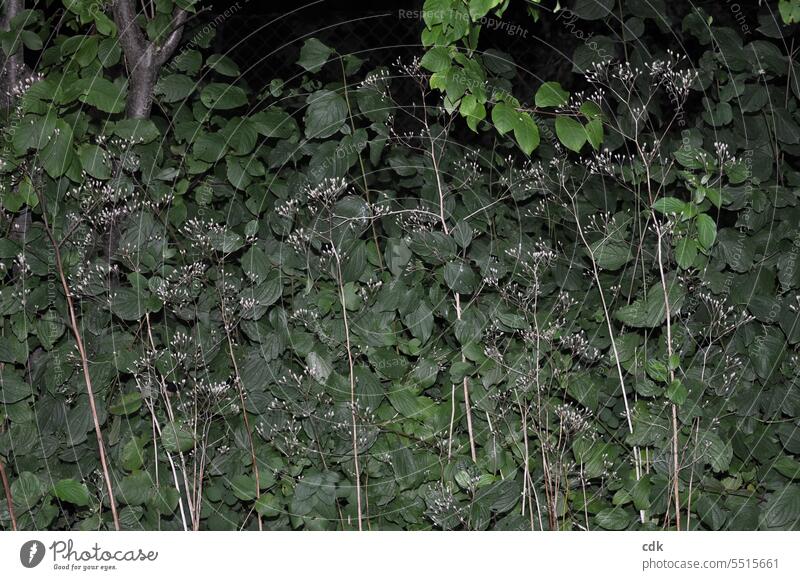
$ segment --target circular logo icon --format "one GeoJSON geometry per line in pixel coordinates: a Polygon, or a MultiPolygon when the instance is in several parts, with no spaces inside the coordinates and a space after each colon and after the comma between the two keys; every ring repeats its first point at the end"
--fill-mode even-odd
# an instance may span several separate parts
{"type": "Polygon", "coordinates": [[[20,560],[23,566],[27,568],[33,568],[40,564],[45,555],[45,547],[43,543],[37,540],[30,540],[23,544],[20,550],[20,560]]]}

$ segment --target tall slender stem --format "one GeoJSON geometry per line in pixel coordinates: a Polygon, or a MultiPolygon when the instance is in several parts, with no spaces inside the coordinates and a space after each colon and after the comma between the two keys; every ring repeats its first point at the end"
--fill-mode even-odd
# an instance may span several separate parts
{"type": "MultiPolygon", "coordinates": [[[[659,221],[655,218],[654,223],[657,236],[657,257],[659,273],[664,299],[666,322],[666,346],[668,359],[669,377],[672,383],[675,379],[675,374],[672,362],[672,353],[671,310],[669,293],[663,261],[663,232],[659,221]]],[[[680,466],[678,452],[679,443],[678,441],[679,433],[677,417],[677,407],[673,402],[671,406],[673,471],[673,486],[672,490],[676,516],[676,530],[681,531],[681,512],[679,486],[679,480],[680,466]]],[[[644,163],[646,172],[646,184],[651,208],[655,200],[652,192],[650,168],[644,153],[637,143],[639,153],[644,163]]]]}
{"type": "Polygon", "coordinates": [[[339,253],[334,244],[332,246],[337,268],[337,280],[339,288],[340,299],[342,311],[349,370],[352,438],[352,444],[356,485],[356,491],[358,526],[359,531],[363,531],[362,517],[363,519],[362,508],[360,469],[358,446],[356,406],[354,361],[351,346],[349,324],[347,313],[345,292],[342,277],[341,262],[339,253]]]}
{"type": "MultiPolygon", "coordinates": [[[[436,182],[439,199],[439,215],[442,228],[445,235],[449,235],[449,229],[446,222],[444,206],[444,192],[441,180],[437,154],[436,156],[435,144],[426,120],[425,121],[426,132],[430,140],[432,161],[436,182]]],[[[469,393],[468,379],[464,376],[463,381],[463,390],[467,424],[471,456],[473,462],[477,462],[476,448],[473,430],[471,407],[469,393]]],[[[462,311],[459,293],[454,292],[456,315],[458,320],[462,320],[462,311]]],[[[463,352],[461,354],[462,363],[467,361],[463,352]]],[[[456,405],[453,398],[453,405],[456,405]]]]}
{"type": "MultiPolygon", "coordinates": [[[[235,380],[237,388],[242,412],[243,422],[248,439],[255,482],[255,491],[256,501],[260,500],[260,476],[254,442],[247,414],[244,390],[238,365],[233,348],[233,344],[230,333],[231,329],[229,322],[225,314],[225,305],[222,293],[220,293],[221,309],[229,354],[233,367],[235,375],[235,380]]],[[[261,514],[257,512],[257,519],[259,531],[263,531],[263,526],[261,514]]]]}
{"type": "Polygon", "coordinates": [[[98,447],[101,466],[108,493],[115,529],[119,532],[120,526],[116,503],[101,430],[89,368],[88,359],[79,328],[72,298],[72,294],[65,275],[59,246],[54,237],[47,218],[47,209],[45,205],[43,196],[39,193],[39,198],[42,209],[42,215],[46,233],[53,247],[57,270],[65,295],[69,316],[70,326],[75,339],[81,362],[98,447]]]}
{"type": "MultiPolygon", "coordinates": [[[[623,398],[627,426],[629,433],[633,434],[632,416],[627,394],[622,367],[611,321],[610,313],[601,284],[596,260],[592,249],[584,235],[574,197],[572,197],[573,209],[576,221],[576,228],[581,239],[589,254],[591,260],[593,276],[601,299],[601,303],[614,356],[615,364],[623,398]]],[[[636,479],[640,480],[642,476],[640,452],[638,446],[634,446],[634,460],[636,479]]],[[[645,523],[645,511],[640,509],[640,522],[645,523]]]]}
{"type": "Polygon", "coordinates": [[[12,529],[14,531],[18,530],[13,503],[13,499],[9,483],[3,462],[0,460],[0,476],[4,490],[8,509],[11,521],[12,529]]]}

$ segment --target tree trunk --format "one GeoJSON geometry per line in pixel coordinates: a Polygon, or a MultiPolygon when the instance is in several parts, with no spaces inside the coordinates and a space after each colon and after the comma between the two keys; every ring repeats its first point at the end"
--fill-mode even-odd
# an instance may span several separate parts
{"type": "MultiPolygon", "coordinates": [[[[21,46],[14,54],[7,55],[0,50],[0,57],[2,57],[2,70],[0,70],[0,108],[7,109],[13,106],[13,96],[12,92],[22,77],[24,71],[23,50],[21,46]]],[[[3,3],[3,12],[0,21],[0,27],[4,32],[11,30],[11,21],[16,16],[24,9],[24,0],[5,0],[3,3]]]]}
{"type": "Polygon", "coordinates": [[[148,40],[137,22],[136,6],[134,0],[114,0],[112,7],[116,25],[118,29],[119,41],[125,55],[129,71],[129,82],[126,113],[129,118],[146,119],[150,117],[152,106],[154,88],[162,65],[170,58],[179,43],[188,14],[185,10],[175,7],[170,29],[164,41],[160,45],[148,40]]]}
{"type": "Polygon", "coordinates": [[[154,89],[159,68],[156,64],[151,44],[137,63],[131,63],[133,68],[129,74],[129,86],[126,107],[126,114],[128,118],[137,119],[148,119],[151,113],[154,89]]]}

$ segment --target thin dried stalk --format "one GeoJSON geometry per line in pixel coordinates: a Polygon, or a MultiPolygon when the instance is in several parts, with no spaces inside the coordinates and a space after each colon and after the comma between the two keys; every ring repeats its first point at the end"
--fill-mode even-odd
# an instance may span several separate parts
{"type": "MultiPolygon", "coordinates": [[[[661,284],[664,297],[666,321],[666,344],[669,363],[669,378],[672,383],[675,379],[675,373],[671,361],[673,353],[672,346],[671,317],[671,310],[669,296],[669,289],[667,284],[663,261],[663,252],[662,248],[663,234],[659,221],[655,219],[654,224],[657,236],[657,259],[661,284]]],[[[678,441],[679,433],[677,421],[677,406],[673,403],[671,407],[672,422],[673,480],[672,494],[674,498],[676,529],[681,531],[681,514],[679,484],[679,478],[680,468],[678,450],[679,443],[678,441]]],[[[648,194],[651,207],[655,201],[652,190],[649,164],[645,163],[648,194]]],[[[642,159],[646,161],[646,157],[640,147],[639,151],[642,159]]]]}
{"type": "Polygon", "coordinates": [[[352,353],[344,287],[342,281],[341,260],[338,252],[334,244],[332,244],[334,255],[336,262],[338,275],[337,280],[340,296],[340,301],[342,309],[349,369],[351,414],[352,428],[352,444],[356,485],[357,507],[358,527],[359,531],[363,531],[362,517],[363,519],[362,508],[360,469],[358,449],[355,385],[354,359],[352,353]]]}
{"type": "Polygon", "coordinates": [[[96,438],[98,445],[100,462],[109,498],[115,530],[120,531],[120,526],[116,503],[101,430],[89,368],[88,357],[81,337],[70,289],[64,271],[59,246],[54,237],[47,218],[47,211],[43,198],[39,193],[39,199],[42,210],[42,215],[46,233],[53,247],[57,269],[65,295],[69,315],[70,327],[74,336],[81,361],[96,438]]]}
{"type": "MultiPolygon", "coordinates": [[[[430,149],[439,199],[439,215],[444,235],[449,235],[449,229],[446,222],[444,211],[444,193],[441,181],[437,155],[436,156],[435,145],[426,121],[425,120],[426,131],[431,143],[431,149],[430,149]]],[[[469,395],[468,379],[464,376],[463,381],[463,389],[471,457],[473,462],[477,462],[476,448],[473,430],[471,407],[469,395]]],[[[457,319],[461,320],[462,316],[462,312],[459,293],[455,292],[454,294],[457,319]]],[[[462,362],[466,362],[465,354],[461,353],[462,362]]],[[[452,433],[452,424],[453,419],[451,419],[450,432],[452,433]]],[[[452,403],[454,410],[455,402],[454,397],[452,403]]],[[[448,458],[450,458],[450,449],[448,453],[448,458]]]]}
{"type": "Polygon", "coordinates": [[[4,490],[12,526],[12,531],[17,531],[17,524],[13,504],[13,499],[9,483],[3,462],[0,460],[0,476],[4,490]]]}
{"type": "MultiPolygon", "coordinates": [[[[578,209],[575,203],[575,198],[571,196],[576,222],[576,228],[583,243],[587,250],[591,261],[593,276],[599,292],[610,341],[614,355],[615,364],[623,398],[627,426],[629,433],[633,433],[632,417],[626,388],[624,378],[613,328],[611,324],[611,317],[599,277],[599,273],[594,253],[590,245],[584,235],[579,219],[578,209]]],[[[637,482],[642,477],[641,456],[638,446],[634,446],[635,472],[637,482]]],[[[640,510],[640,520],[643,524],[646,518],[644,510],[640,510]]]]}
{"type": "MultiPolygon", "coordinates": [[[[193,525],[196,519],[199,520],[199,509],[195,510],[193,503],[189,495],[189,489],[188,480],[186,474],[186,464],[182,453],[180,453],[180,457],[182,464],[182,471],[187,498],[186,499],[193,525]]],[[[188,531],[186,523],[180,486],[172,455],[165,448],[165,452],[171,467],[173,477],[179,496],[179,504],[183,521],[184,528],[188,531]]],[[[163,379],[159,381],[162,396],[165,402],[170,421],[174,421],[174,415],[166,386],[163,379]]],[[[149,341],[154,352],[156,348],[152,333],[152,329],[149,316],[149,313],[145,313],[145,319],[149,341]]],[[[149,408],[154,422],[154,427],[157,431],[159,437],[163,437],[161,428],[156,417],[154,408],[148,403],[149,408]]]]}
{"type": "MultiPolygon", "coordinates": [[[[224,301],[221,295],[219,296],[222,301],[223,323],[226,335],[229,354],[235,373],[235,380],[238,391],[241,407],[244,426],[247,434],[251,455],[252,465],[256,487],[256,501],[260,500],[260,477],[254,443],[245,406],[245,401],[243,387],[239,370],[233,348],[233,343],[230,334],[230,328],[224,314],[224,301]]],[[[262,519],[260,513],[257,516],[259,531],[263,531],[262,519]]]]}

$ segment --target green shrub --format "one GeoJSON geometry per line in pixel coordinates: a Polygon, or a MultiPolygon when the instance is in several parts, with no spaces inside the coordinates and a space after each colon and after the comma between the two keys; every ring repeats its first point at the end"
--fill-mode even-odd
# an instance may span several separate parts
{"type": "Polygon", "coordinates": [[[19,70],[3,132],[0,321],[0,454],[13,504],[0,503],[2,529],[651,529],[796,529],[800,523],[798,396],[798,175],[797,70],[782,38],[792,30],[763,16],[757,40],[740,29],[719,27],[697,8],[676,20],[639,2],[578,2],[568,11],[533,14],[577,39],[570,82],[542,82],[533,96],[517,93],[518,68],[509,55],[478,43],[481,18],[501,19],[509,2],[429,0],[425,3],[422,58],[379,69],[313,39],[304,42],[295,81],[276,79],[259,95],[228,56],[211,53],[209,40],[177,43],[194,2],[159,2],[156,14],[138,18],[138,42],[162,48],[163,62],[138,79],[124,71],[143,56],[116,37],[125,10],[109,14],[72,1],[57,32],[45,11],[20,12],[3,37],[3,51],[19,54],[11,35],[40,56],[36,71],[19,70]],[[691,59],[657,48],[675,30],[694,47],[691,59]],[[618,29],[617,11],[627,27],[619,39],[587,33],[599,26],[618,29]]]}

